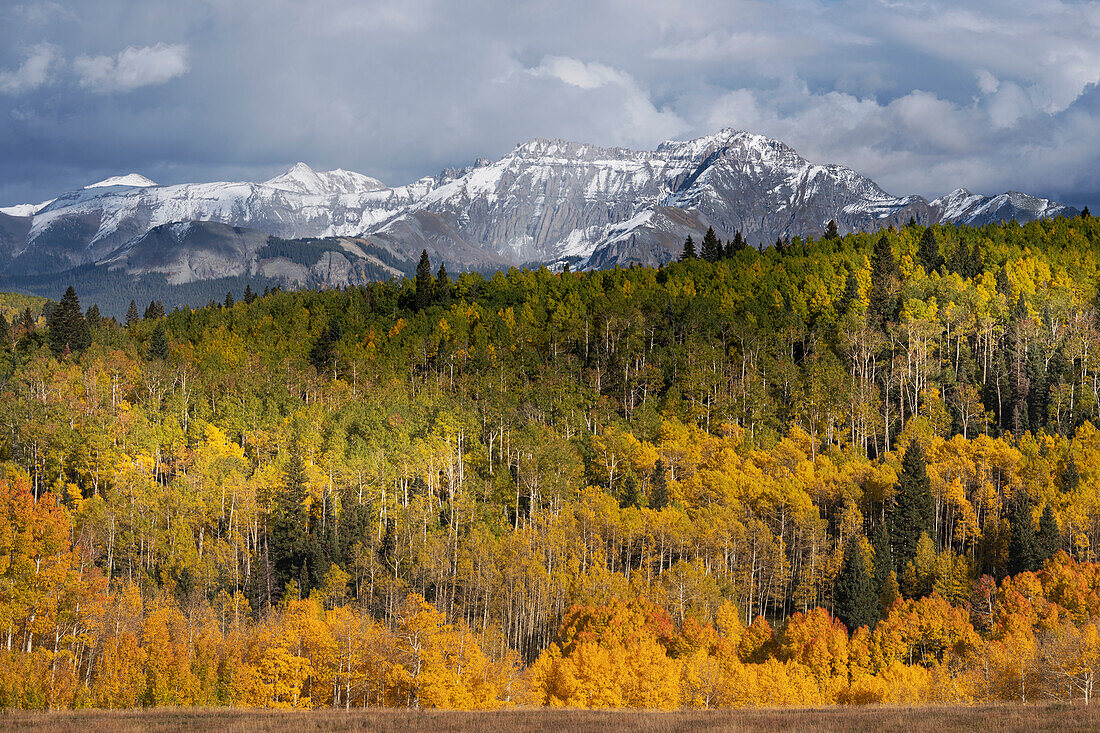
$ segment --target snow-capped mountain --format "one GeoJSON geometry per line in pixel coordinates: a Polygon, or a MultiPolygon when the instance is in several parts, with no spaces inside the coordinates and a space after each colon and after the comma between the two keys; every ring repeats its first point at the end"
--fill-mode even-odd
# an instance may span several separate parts
{"type": "Polygon", "coordinates": [[[111,178],[40,204],[0,209],[0,241],[9,274],[51,273],[90,263],[109,264],[136,273],[159,271],[172,277],[208,278],[222,271],[240,273],[254,255],[238,236],[229,261],[201,255],[201,267],[185,257],[160,258],[183,269],[169,271],[150,265],[149,248],[183,248],[203,252],[202,236],[218,237],[218,250],[231,237],[219,228],[163,229],[168,225],[203,221],[256,231],[253,244],[270,235],[281,238],[358,238],[401,262],[414,262],[421,249],[457,268],[489,269],[515,264],[572,262],[584,268],[634,263],[657,264],[677,256],[688,233],[698,237],[711,225],[723,239],[739,230],[753,244],[765,244],[786,236],[821,234],[830,218],[844,231],[872,230],[914,219],[923,224],[945,221],[973,224],[1075,214],[1075,209],[1013,191],[991,198],[959,190],[930,202],[919,196],[893,197],[868,178],[844,166],[812,164],[784,143],[743,131],[728,129],[692,141],[667,141],[651,152],[601,147],[566,141],[537,139],[520,145],[497,161],[484,160],[395,188],[362,174],[341,170],[317,172],[301,162],[269,181],[204,183],[161,186],[136,173],[111,178]]]}

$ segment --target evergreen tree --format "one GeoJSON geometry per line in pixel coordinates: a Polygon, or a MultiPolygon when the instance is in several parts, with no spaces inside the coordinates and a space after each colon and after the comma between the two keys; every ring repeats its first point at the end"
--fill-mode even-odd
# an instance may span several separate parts
{"type": "Polygon", "coordinates": [[[26,336],[35,330],[37,324],[37,320],[28,306],[21,312],[20,316],[17,320],[17,326],[26,336]]]}
{"type": "Polygon", "coordinates": [[[861,548],[857,539],[853,537],[847,544],[842,567],[834,586],[835,615],[852,631],[864,626],[873,627],[878,618],[878,600],[864,562],[861,548]]]}
{"type": "Polygon", "coordinates": [[[1086,219],[1090,218],[1091,215],[1088,206],[1085,206],[1081,212],[1080,215],[1081,218],[1086,219]]]}
{"type": "Polygon", "coordinates": [[[729,241],[727,245],[726,256],[732,258],[747,248],[747,243],[739,230],[737,230],[733,239],[729,241]]]}
{"type": "Polygon", "coordinates": [[[311,363],[320,373],[335,372],[338,355],[336,347],[342,335],[340,327],[336,320],[332,320],[322,330],[310,351],[309,357],[311,363]]]}
{"type": "Polygon", "coordinates": [[[900,269],[893,254],[889,239],[884,233],[875,244],[872,257],[871,289],[868,298],[868,318],[872,325],[883,326],[897,317],[901,274],[900,269]]]}
{"type": "Polygon", "coordinates": [[[157,321],[157,324],[150,338],[148,349],[148,358],[150,361],[155,360],[165,360],[168,356],[170,347],[165,328],[163,319],[157,321]]]}
{"type": "Polygon", "coordinates": [[[940,271],[944,263],[944,259],[941,253],[932,227],[928,226],[924,231],[918,245],[917,256],[919,262],[927,274],[936,271],[940,271]]]}
{"type": "Polygon", "coordinates": [[[308,497],[308,487],[299,439],[295,437],[291,443],[289,460],[284,475],[283,485],[276,495],[270,525],[269,545],[275,593],[280,598],[284,588],[292,581],[297,582],[302,596],[307,596],[310,589],[308,560],[310,552],[310,538],[309,511],[305,504],[308,497]]]}
{"type": "Polygon", "coordinates": [[[435,286],[436,292],[435,301],[439,304],[445,307],[450,303],[452,296],[452,283],[446,270],[445,264],[441,262],[436,278],[435,286]]]}
{"type": "Polygon", "coordinates": [[[683,251],[680,260],[683,261],[697,259],[696,250],[694,242],[691,236],[689,234],[685,241],[683,251]]]}
{"type": "Polygon", "coordinates": [[[907,223],[907,228],[913,228],[917,226],[917,222],[915,218],[912,215],[907,223]]]}
{"type": "Polygon", "coordinates": [[[126,326],[133,326],[140,318],[140,314],[134,300],[132,300],[126,314],[126,326]]]}
{"type": "Polygon", "coordinates": [[[251,304],[256,300],[257,296],[251,288],[250,284],[246,284],[243,299],[245,304],[251,304]]]}
{"type": "Polygon", "coordinates": [[[232,292],[228,291],[225,297],[224,304],[225,308],[231,308],[235,305],[235,301],[232,292]]]}
{"type": "Polygon", "coordinates": [[[665,508],[669,502],[669,498],[667,482],[667,468],[662,459],[658,458],[654,465],[653,476],[648,504],[650,508],[657,510],[665,508]]]}
{"type": "Polygon", "coordinates": [[[923,448],[915,441],[911,441],[905,451],[902,461],[902,471],[897,484],[897,491],[890,517],[891,522],[890,533],[896,568],[903,568],[915,557],[921,533],[933,533],[934,503],[923,448]]]}
{"type": "Polygon", "coordinates": [[[1013,508],[1010,521],[1011,533],[1008,550],[1008,571],[1012,576],[1022,572],[1038,570],[1041,564],[1036,539],[1030,504],[1026,496],[1020,496],[1013,503],[1013,508]]]}
{"type": "Polygon", "coordinates": [[[158,300],[151,300],[145,311],[144,316],[144,320],[155,320],[166,316],[162,302],[158,300]]]}
{"type": "Polygon", "coordinates": [[[6,344],[9,338],[11,329],[8,321],[6,317],[3,313],[0,313],[0,343],[4,343],[6,344]]]}
{"type": "Polygon", "coordinates": [[[93,304],[86,312],[85,319],[90,328],[94,329],[98,328],[102,325],[103,319],[97,304],[93,304]]]}
{"type": "Polygon", "coordinates": [[[1059,477],[1060,488],[1063,493],[1070,493],[1076,491],[1080,482],[1080,475],[1078,467],[1072,453],[1066,455],[1059,477]]]}
{"type": "Polygon", "coordinates": [[[970,252],[965,272],[961,274],[970,279],[978,278],[984,271],[984,262],[980,246],[980,242],[976,240],[973,244],[970,252]]]}
{"type": "Polygon", "coordinates": [[[1060,529],[1049,502],[1045,506],[1039,522],[1039,529],[1036,541],[1040,565],[1056,553],[1061,548],[1062,540],[1060,529]]]}
{"type": "Polygon", "coordinates": [[[839,234],[837,224],[835,220],[830,220],[827,225],[823,238],[826,240],[835,240],[839,239],[839,234]]]}
{"type": "Polygon", "coordinates": [[[876,534],[873,547],[874,555],[874,574],[873,578],[874,588],[877,597],[880,617],[885,617],[893,603],[899,597],[899,590],[896,575],[893,570],[893,559],[890,547],[890,538],[885,526],[880,526],[876,534]]]}
{"type": "Polygon", "coordinates": [[[716,262],[720,260],[722,256],[722,251],[721,244],[714,232],[713,227],[708,227],[702,243],[702,258],[709,262],[716,262]]]}
{"type": "Polygon", "coordinates": [[[74,289],[70,286],[57,306],[49,314],[47,321],[51,349],[57,357],[69,352],[75,353],[85,350],[91,343],[91,334],[86,322],[74,289]]]}
{"type": "Polygon", "coordinates": [[[434,285],[430,262],[426,249],[423,250],[416,270],[415,283],[415,308],[418,310],[423,310],[429,307],[433,301],[434,293],[434,285]]]}

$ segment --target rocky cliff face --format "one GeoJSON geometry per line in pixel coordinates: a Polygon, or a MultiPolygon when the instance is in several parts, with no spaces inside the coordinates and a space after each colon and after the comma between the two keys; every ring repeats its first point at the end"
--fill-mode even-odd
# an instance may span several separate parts
{"type": "MultiPolygon", "coordinates": [[[[176,276],[200,279],[245,272],[256,264],[254,246],[268,234],[282,239],[358,238],[401,263],[414,262],[422,249],[457,269],[493,269],[510,265],[564,263],[596,268],[635,263],[655,265],[678,256],[686,235],[700,236],[711,225],[724,240],[740,230],[750,243],[764,245],[779,237],[820,235],[829,220],[836,220],[842,233],[905,224],[911,217],[923,224],[945,221],[973,224],[1076,214],[1074,209],[1014,191],[990,198],[959,189],[931,202],[919,196],[893,197],[868,178],[844,166],[812,164],[782,142],[730,129],[695,140],[664,143],[652,152],[600,147],[559,140],[535,140],[519,146],[497,161],[484,160],[394,188],[368,176],[343,170],[317,172],[302,163],[263,183],[206,183],[160,186],[137,174],[111,178],[44,203],[0,208],[0,248],[8,275],[59,273],[81,264],[105,264],[137,274],[162,271],[170,260],[176,276]],[[193,221],[251,230],[251,234],[230,235],[217,227],[170,228],[193,221]]],[[[337,282],[344,269],[337,261],[329,279],[337,282]]]]}

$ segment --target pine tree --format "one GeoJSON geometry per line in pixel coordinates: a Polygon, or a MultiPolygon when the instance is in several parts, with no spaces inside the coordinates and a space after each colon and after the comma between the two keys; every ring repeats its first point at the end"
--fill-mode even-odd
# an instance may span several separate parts
{"type": "Polygon", "coordinates": [[[726,255],[728,258],[732,258],[747,248],[747,243],[739,230],[737,230],[733,239],[727,243],[726,255]]]}
{"type": "Polygon", "coordinates": [[[1070,493],[1076,491],[1080,482],[1080,473],[1076,461],[1070,452],[1065,459],[1059,477],[1060,488],[1063,493],[1070,493]]]}
{"type": "Polygon", "coordinates": [[[1045,506],[1039,522],[1039,530],[1036,540],[1040,563],[1044,562],[1061,549],[1062,541],[1061,532],[1049,502],[1045,506]]]}
{"type": "Polygon", "coordinates": [[[164,308],[162,302],[158,300],[151,300],[145,311],[144,316],[144,320],[156,320],[165,316],[164,308]]]}
{"type": "Polygon", "coordinates": [[[685,241],[683,251],[680,260],[683,261],[697,259],[696,250],[694,242],[691,236],[689,234],[685,241]]]}
{"type": "Polygon", "coordinates": [[[311,363],[320,373],[335,372],[338,355],[336,347],[342,335],[339,323],[335,320],[331,320],[322,330],[310,351],[309,357],[311,363]]]}
{"type": "Polygon", "coordinates": [[[446,307],[450,303],[452,296],[452,283],[446,270],[445,264],[441,262],[436,278],[435,287],[436,291],[435,302],[446,307]]]}
{"type": "Polygon", "coordinates": [[[97,304],[93,304],[87,311],[85,315],[85,319],[90,328],[94,329],[98,328],[102,325],[103,319],[97,304]]]}
{"type": "Polygon", "coordinates": [[[936,271],[940,271],[944,263],[944,259],[941,253],[932,226],[925,229],[918,245],[917,258],[927,274],[936,271]]]}
{"type": "Polygon", "coordinates": [[[1079,216],[1083,219],[1088,219],[1091,215],[1088,206],[1085,206],[1081,212],[1079,216]]]}
{"type": "Polygon", "coordinates": [[[873,587],[871,579],[867,572],[858,540],[853,537],[848,543],[845,552],[843,564],[834,586],[835,615],[852,631],[864,626],[873,627],[878,618],[878,600],[873,587]]]}
{"type": "Polygon", "coordinates": [[[228,291],[225,297],[224,304],[225,308],[231,308],[235,305],[235,301],[232,292],[228,291]]]}
{"type": "Polygon", "coordinates": [[[921,533],[933,533],[934,503],[923,448],[915,441],[911,441],[905,451],[902,462],[902,471],[897,483],[897,491],[890,517],[891,544],[894,552],[895,568],[903,568],[915,557],[921,533]]]}
{"type": "Polygon", "coordinates": [[[884,233],[877,241],[874,248],[872,258],[871,288],[868,298],[868,316],[870,324],[883,326],[895,319],[898,311],[898,293],[900,288],[901,272],[893,254],[889,239],[884,233]]]}
{"type": "Polygon", "coordinates": [[[132,300],[126,314],[126,326],[133,326],[140,318],[140,314],[134,300],[132,300]]]}
{"type": "Polygon", "coordinates": [[[415,285],[415,306],[417,310],[423,310],[427,308],[431,305],[434,294],[434,285],[430,262],[426,249],[423,250],[416,270],[415,285]]]}
{"type": "Polygon", "coordinates": [[[35,329],[37,324],[37,320],[28,306],[21,313],[16,324],[19,330],[21,330],[24,335],[30,335],[35,329]]]}
{"type": "Polygon", "coordinates": [[[155,360],[163,360],[167,358],[169,354],[169,344],[163,319],[157,321],[157,324],[150,338],[148,349],[148,358],[150,361],[155,360]]]}
{"type": "Polygon", "coordinates": [[[272,515],[269,541],[275,593],[280,596],[289,582],[296,581],[303,596],[307,595],[310,590],[308,560],[310,549],[309,511],[305,504],[308,496],[307,478],[299,440],[296,435],[291,444],[289,460],[284,475],[283,485],[276,496],[272,515]]]}
{"type": "Polygon", "coordinates": [[[837,224],[835,220],[830,220],[827,225],[823,239],[828,240],[834,240],[839,239],[839,234],[837,224]]]}
{"type": "Polygon", "coordinates": [[[1011,533],[1008,550],[1008,571],[1012,576],[1022,572],[1039,570],[1040,564],[1039,551],[1036,545],[1035,530],[1031,513],[1030,503],[1025,496],[1020,496],[1014,502],[1010,521],[1011,533]]]}
{"type": "Polygon", "coordinates": [[[61,356],[68,352],[79,353],[91,345],[91,334],[83,315],[74,289],[70,286],[57,306],[50,313],[47,319],[50,346],[55,355],[61,356]]]}
{"type": "Polygon", "coordinates": [[[720,242],[715,234],[713,227],[709,227],[704,236],[702,244],[702,258],[709,262],[716,262],[720,260],[722,256],[722,250],[720,242]]]}
{"type": "Polygon", "coordinates": [[[975,241],[971,249],[967,263],[966,271],[963,273],[966,278],[973,279],[979,277],[984,271],[984,261],[979,241],[975,241]]]}
{"type": "Polygon", "coordinates": [[[254,291],[251,290],[250,284],[246,284],[243,299],[245,304],[251,304],[256,300],[257,296],[254,291]]]}
{"type": "Polygon", "coordinates": [[[648,504],[650,508],[657,510],[665,508],[669,502],[669,498],[667,482],[667,468],[662,459],[658,458],[654,465],[653,476],[648,504]]]}
{"type": "Polygon", "coordinates": [[[917,226],[917,222],[915,218],[912,215],[907,223],[907,228],[913,228],[917,226]]]}

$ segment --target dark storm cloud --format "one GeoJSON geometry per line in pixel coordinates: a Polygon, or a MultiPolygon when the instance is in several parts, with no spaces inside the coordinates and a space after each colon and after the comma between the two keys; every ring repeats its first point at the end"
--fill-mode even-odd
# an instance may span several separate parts
{"type": "Polygon", "coordinates": [[[601,144],[651,147],[667,137],[688,137],[732,125],[784,139],[813,160],[843,163],[869,174],[891,192],[936,195],[960,185],[988,194],[1014,188],[1082,205],[1100,190],[1100,3],[979,1],[970,3],[789,0],[782,2],[509,2],[210,0],[203,2],[87,0],[80,2],[25,2],[0,8],[0,204],[36,201],[109,175],[135,170],[161,182],[267,178],[301,159],[318,168],[345,167],[399,184],[481,156],[496,157],[531,137],[563,137],[601,144]]]}

